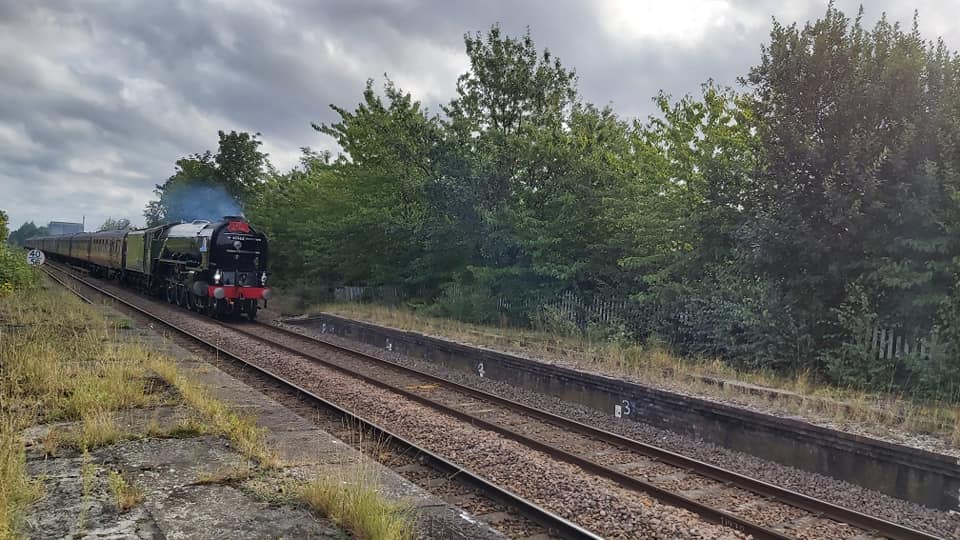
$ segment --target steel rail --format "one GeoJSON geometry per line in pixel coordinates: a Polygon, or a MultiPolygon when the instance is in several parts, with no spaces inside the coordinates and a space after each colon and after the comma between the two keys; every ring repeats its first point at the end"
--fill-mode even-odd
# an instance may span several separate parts
{"type": "MultiPolygon", "coordinates": [[[[345,345],[336,344],[276,326],[257,323],[259,326],[311,344],[318,345],[421,378],[482,400],[489,401],[595,439],[637,452],[676,467],[686,469],[720,482],[730,484],[826,518],[895,540],[943,540],[934,535],[846,508],[667,450],[519,403],[412,368],[389,361],[345,345]]],[[[783,540],[793,538],[727,512],[720,510],[542,442],[415,393],[353,370],[239,327],[221,322],[226,328],[261,342],[322,364],[343,373],[380,387],[507,437],[631,488],[647,492],[663,502],[687,509],[708,520],[751,534],[755,537],[783,540]]],[[[71,277],[99,290],[96,286],[68,272],[71,277]]]]}
{"type": "MultiPolygon", "coordinates": [[[[493,402],[596,439],[637,452],[680,468],[691,470],[709,478],[734,485],[762,496],[768,497],[818,515],[896,540],[943,540],[935,535],[850,509],[689,457],[545,411],[406,366],[391,362],[348,346],[329,342],[276,326],[260,324],[270,329],[300,340],[324,346],[393,368],[447,387],[482,400],[493,402]]],[[[284,344],[266,340],[289,351],[328,363],[302,351],[298,351],[284,344]]],[[[264,341],[264,339],[230,324],[230,328],[264,341]]],[[[604,466],[590,462],[589,468],[604,466]]]]}
{"type": "MultiPolygon", "coordinates": [[[[253,363],[173,323],[86,280],[54,266],[54,268],[102,294],[200,344],[212,352],[225,356],[296,392],[315,404],[334,411],[383,439],[395,441],[401,446],[414,451],[431,465],[470,484],[488,494],[494,499],[516,508],[520,513],[566,539],[575,540],[602,540],[602,537],[546,509],[534,502],[523,498],[509,490],[487,480],[481,476],[401,436],[378,424],[321,397],[285,378],[253,363]]],[[[43,269],[50,277],[88,303],[93,303],[48,271],[43,269]]]]}
{"type": "MultiPolygon", "coordinates": [[[[575,465],[595,475],[606,478],[631,489],[645,492],[665,503],[686,509],[709,521],[747,533],[758,539],[779,540],[794,540],[792,537],[719,509],[704,504],[590,460],[519,433],[503,426],[431,399],[406,389],[342,366],[338,364],[229,324],[223,324],[226,328],[274,347],[318,363],[352,377],[412,400],[479,427],[495,432],[531,448],[541,451],[555,458],[575,465]]],[[[363,356],[366,361],[372,358],[393,368],[398,365],[373,357],[369,357],[363,353],[300,335],[302,338],[331,346],[341,352],[354,353],[363,356]]],[[[448,385],[447,381],[441,378],[430,376],[428,380],[448,385]]],[[[498,402],[506,405],[513,402],[498,397],[498,402]]],[[[271,329],[277,327],[261,325],[271,329]]],[[[409,370],[413,373],[421,373],[415,370],[409,370]]]]}
{"type": "Polygon", "coordinates": [[[65,282],[58,277],[54,275],[47,268],[41,267],[41,269],[46,275],[81,299],[84,303],[89,304],[94,304],[93,300],[87,297],[78,291],[73,289],[65,282]]]}

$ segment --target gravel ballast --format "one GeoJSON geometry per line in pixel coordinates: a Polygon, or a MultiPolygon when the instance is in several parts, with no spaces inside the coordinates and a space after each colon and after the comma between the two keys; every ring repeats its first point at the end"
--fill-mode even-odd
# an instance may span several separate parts
{"type": "Polygon", "coordinates": [[[724,448],[707,442],[635,421],[619,419],[587,407],[504,383],[453,370],[431,362],[411,358],[331,334],[325,334],[309,327],[278,323],[285,328],[332,343],[346,346],[406,366],[410,367],[593,426],[694,458],[849,508],[894,522],[903,524],[947,538],[960,538],[960,514],[928,508],[830,477],[797,469],[724,448]]]}
{"type": "Polygon", "coordinates": [[[473,427],[391,393],[290,354],[284,353],[254,340],[231,332],[217,323],[175,307],[151,301],[114,286],[107,286],[112,292],[149,309],[181,327],[248,359],[255,359],[258,365],[310,390],[396,432],[474,471],[524,497],[535,501],[554,512],[608,538],[731,539],[746,538],[743,534],[722,526],[706,522],[692,513],[662,504],[646,495],[620,487],[613,482],[590,475],[579,468],[557,460],[488,431],[473,427]]]}

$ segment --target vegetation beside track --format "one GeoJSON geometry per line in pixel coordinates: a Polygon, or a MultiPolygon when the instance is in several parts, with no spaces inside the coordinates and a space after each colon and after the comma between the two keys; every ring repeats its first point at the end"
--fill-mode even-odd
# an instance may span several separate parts
{"type": "Polygon", "coordinates": [[[0,298],[10,295],[15,291],[32,288],[37,284],[39,277],[39,272],[28,265],[24,256],[23,250],[16,246],[9,245],[1,241],[7,238],[7,218],[4,211],[0,209],[0,298]]]}
{"type": "MultiPolygon", "coordinates": [[[[191,195],[197,187],[242,206],[252,223],[270,237],[271,283],[316,298],[339,286],[385,287],[432,313],[486,324],[565,325],[608,338],[667,344],[677,354],[718,358],[740,370],[773,372],[790,379],[813,379],[863,391],[896,393],[960,403],[960,130],[960,56],[943,41],[928,41],[919,29],[929,14],[918,13],[912,25],[893,22],[876,12],[845,14],[831,2],[820,18],[804,23],[772,21],[769,37],[737,89],[706,81],[697,95],[654,97],[655,115],[634,119],[583,99],[574,69],[534,43],[531,33],[509,37],[499,26],[464,36],[467,70],[450,85],[453,98],[434,113],[388,78],[380,90],[371,78],[355,105],[333,105],[338,121],[313,127],[339,144],[341,155],[304,149],[300,164],[285,173],[270,166],[257,134],[219,132],[219,148],[181,158],[145,210],[146,222],[219,217],[212,204],[198,216],[191,195]],[[577,309],[555,309],[564,300],[577,309]]],[[[38,229],[29,222],[11,235],[16,242],[38,229]]]]}
{"type": "MultiPolygon", "coordinates": [[[[44,496],[41,484],[28,476],[23,432],[27,427],[55,422],[41,441],[43,451],[51,455],[66,447],[87,455],[89,451],[127,439],[151,437],[191,437],[212,432],[229,438],[234,448],[255,464],[246,474],[275,470],[280,464],[253,419],[237,413],[177,367],[173,360],[120,335],[130,321],[107,316],[95,307],[85,304],[60,286],[41,281],[30,269],[31,282],[10,291],[0,304],[0,540],[18,537],[30,505],[44,496]],[[132,431],[117,420],[121,411],[180,403],[187,405],[195,414],[164,430],[152,425],[141,431],[132,431]]],[[[353,486],[321,479],[291,486],[291,494],[320,485],[326,486],[326,505],[317,506],[292,495],[285,502],[307,505],[317,511],[329,510],[329,517],[364,538],[403,539],[413,530],[411,516],[393,503],[385,500],[369,485],[353,486]],[[377,531],[394,531],[384,535],[377,531]]],[[[108,479],[118,510],[126,511],[144,498],[138,487],[117,473],[108,479]]]]}
{"type": "Polygon", "coordinates": [[[954,402],[918,400],[908,395],[861,391],[818,382],[810,373],[802,372],[790,379],[771,370],[742,370],[718,360],[679,356],[662,347],[625,340],[593,339],[586,334],[524,328],[487,326],[427,315],[404,307],[352,302],[338,302],[310,306],[304,313],[327,313],[407,331],[417,332],[458,342],[561,363],[608,374],[630,376],[648,383],[693,394],[768,407],[772,406],[790,414],[810,415],[840,424],[854,423],[879,434],[885,434],[890,427],[907,432],[933,435],[960,448],[960,408],[954,402]],[[756,386],[774,391],[781,397],[773,398],[771,393],[758,392],[756,386]],[[718,384],[719,381],[742,384],[718,384]]]}
{"type": "Polygon", "coordinates": [[[370,295],[406,299],[426,312],[484,324],[565,325],[600,336],[668,345],[676,354],[717,358],[739,369],[775,372],[787,378],[810,378],[863,391],[899,393],[960,403],[960,126],[960,58],[946,43],[926,40],[919,30],[930,14],[898,24],[873,11],[845,14],[832,3],[816,21],[773,21],[768,39],[739,88],[725,88],[708,80],[696,96],[656,96],[653,117],[633,119],[582,98],[573,69],[534,43],[530,33],[508,37],[499,26],[464,37],[469,68],[451,84],[452,99],[436,115],[388,79],[381,90],[371,80],[355,105],[333,107],[338,120],[315,128],[339,142],[341,156],[305,152],[300,166],[285,174],[270,174],[246,203],[249,218],[272,240],[274,283],[316,298],[342,286],[368,287],[370,295]]]}

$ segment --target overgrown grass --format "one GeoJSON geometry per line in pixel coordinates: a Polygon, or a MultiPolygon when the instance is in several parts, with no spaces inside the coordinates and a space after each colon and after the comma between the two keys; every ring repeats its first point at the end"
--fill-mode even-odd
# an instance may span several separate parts
{"type": "MultiPolygon", "coordinates": [[[[180,370],[173,361],[135,343],[124,342],[118,331],[130,325],[127,319],[109,318],[57,286],[16,289],[0,302],[0,540],[18,537],[27,508],[42,495],[41,485],[27,476],[22,430],[32,425],[54,421],[74,422],[71,426],[52,429],[40,444],[49,455],[66,445],[82,452],[83,498],[90,499],[97,466],[91,462],[89,451],[132,437],[188,437],[217,432],[229,438],[234,448],[265,471],[277,469],[281,463],[253,418],[240,414],[212,396],[209,390],[180,370]],[[195,413],[166,428],[155,420],[137,433],[123,429],[117,419],[123,410],[167,403],[164,394],[153,391],[159,380],[164,380],[195,413]]],[[[395,521],[401,507],[388,502],[366,483],[350,489],[327,490],[329,516],[365,538],[409,538],[395,532],[413,530],[410,524],[399,526],[395,521]]],[[[116,472],[109,475],[108,483],[121,512],[142,501],[143,492],[116,472]]],[[[219,471],[205,480],[227,480],[227,473],[219,471]]],[[[230,471],[229,477],[239,480],[250,471],[230,471]]],[[[77,525],[81,531],[86,518],[82,511],[77,525]]],[[[303,485],[304,494],[314,482],[303,485]]]]}
{"type": "Polygon", "coordinates": [[[294,487],[293,494],[303,504],[353,532],[357,538],[391,540],[408,540],[415,536],[416,513],[409,504],[387,500],[377,492],[379,470],[375,464],[364,457],[364,453],[382,456],[387,453],[386,440],[366,438],[365,431],[359,426],[352,426],[353,439],[348,443],[361,449],[361,453],[351,454],[341,463],[318,474],[307,483],[294,487]]]}
{"type": "Polygon", "coordinates": [[[239,452],[245,456],[255,460],[263,466],[270,468],[278,466],[279,462],[275,453],[269,448],[264,439],[264,430],[258,427],[253,418],[242,415],[232,410],[224,403],[212,397],[202,385],[186,377],[171,361],[156,359],[149,364],[151,370],[159,375],[177,390],[187,404],[201,413],[215,430],[230,438],[239,452]]]}
{"type": "Polygon", "coordinates": [[[885,433],[891,428],[908,432],[934,435],[949,444],[960,447],[960,406],[955,403],[918,401],[909,396],[873,393],[823,384],[807,371],[785,376],[762,370],[752,371],[738,370],[717,359],[680,358],[657,344],[643,344],[624,340],[592,339],[588,336],[510,327],[493,327],[428,316],[406,308],[363,303],[329,303],[311,307],[306,313],[325,312],[409,331],[414,331],[479,346],[556,362],[565,365],[635,378],[654,385],[707,397],[775,408],[789,414],[801,415],[842,424],[857,424],[869,431],[885,433]]]}
{"type": "Polygon", "coordinates": [[[40,484],[28,478],[25,468],[25,448],[20,433],[24,428],[52,417],[70,418],[83,421],[80,433],[85,446],[101,444],[114,436],[114,430],[100,413],[118,406],[128,400],[143,402],[147,397],[132,396],[123,380],[130,375],[107,365],[111,360],[128,352],[106,346],[112,331],[109,325],[92,310],[63,291],[27,287],[13,290],[0,304],[0,438],[0,538],[16,537],[26,508],[41,495],[40,484]],[[101,392],[113,400],[102,406],[86,396],[88,392],[101,392]]]}
{"type": "Polygon", "coordinates": [[[198,418],[192,416],[177,421],[174,425],[166,427],[161,427],[159,423],[155,420],[150,423],[147,428],[146,433],[147,437],[160,438],[191,438],[214,433],[214,428],[208,423],[198,418]]]}
{"type": "Polygon", "coordinates": [[[224,467],[211,471],[204,471],[198,474],[196,484],[200,485],[207,484],[233,484],[238,483],[252,476],[255,471],[248,461],[244,461],[230,466],[224,467]]]}
{"type": "Polygon", "coordinates": [[[52,430],[42,442],[43,450],[51,454],[63,445],[83,451],[84,497],[89,497],[90,478],[96,467],[89,462],[89,451],[135,435],[121,429],[116,419],[117,410],[156,404],[161,398],[152,392],[145,363],[151,354],[138,344],[124,342],[118,334],[118,321],[108,320],[93,307],[85,305],[68,292],[55,286],[17,288],[0,303],[0,463],[0,539],[18,536],[26,508],[41,495],[40,484],[29,479],[26,473],[24,443],[20,435],[24,428],[39,423],[63,420],[77,422],[73,428],[52,430]]]}
{"type": "Polygon", "coordinates": [[[353,481],[343,480],[328,476],[319,476],[296,489],[296,497],[313,510],[328,517],[336,523],[350,530],[359,538],[383,540],[408,540],[414,537],[414,522],[412,510],[408,506],[385,499],[375,490],[376,482],[359,477],[353,481]]]}
{"type": "Polygon", "coordinates": [[[20,431],[29,420],[12,415],[4,414],[0,419],[0,539],[4,540],[16,537],[27,507],[42,496],[42,490],[40,484],[29,479],[26,470],[25,453],[23,443],[19,437],[20,431]]]}

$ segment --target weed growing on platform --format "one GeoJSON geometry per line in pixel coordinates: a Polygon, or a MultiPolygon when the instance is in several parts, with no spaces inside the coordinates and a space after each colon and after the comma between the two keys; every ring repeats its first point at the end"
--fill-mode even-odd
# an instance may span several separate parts
{"type": "Polygon", "coordinates": [[[108,477],[108,484],[113,495],[115,503],[119,512],[125,512],[143,501],[144,497],[143,491],[139,488],[128,483],[121,473],[117,471],[111,471],[108,477]]]}
{"type": "Polygon", "coordinates": [[[191,416],[177,421],[174,425],[167,427],[161,427],[156,420],[151,421],[147,428],[146,433],[147,437],[160,438],[191,438],[209,434],[215,432],[214,428],[206,422],[200,419],[191,416]]]}
{"type": "Polygon", "coordinates": [[[24,445],[20,432],[28,426],[56,419],[79,420],[80,424],[74,429],[52,431],[42,442],[45,451],[53,454],[62,444],[82,449],[99,447],[125,437],[110,413],[122,408],[147,405],[151,402],[145,387],[144,351],[135,345],[118,343],[115,327],[94,309],[82,303],[67,291],[40,286],[15,290],[0,303],[0,451],[0,539],[18,535],[26,508],[41,495],[40,484],[29,479],[26,471],[24,445]]]}
{"type": "Polygon", "coordinates": [[[352,531],[356,537],[389,540],[406,540],[415,537],[415,513],[409,505],[392,501],[378,493],[377,465],[364,457],[363,453],[381,457],[388,454],[386,441],[368,437],[362,427],[350,425],[351,430],[355,437],[349,444],[360,447],[362,454],[348,454],[348,461],[322,472],[306,483],[293,487],[294,497],[319,514],[352,531]]]}
{"type": "Polygon", "coordinates": [[[5,411],[0,420],[0,539],[6,540],[15,537],[20,528],[26,508],[42,496],[41,484],[29,479],[26,470],[25,452],[23,443],[19,436],[20,431],[27,420],[13,416],[5,411]]]}
{"type": "Polygon", "coordinates": [[[224,467],[211,471],[204,471],[198,474],[196,484],[200,485],[211,484],[237,484],[249,478],[254,474],[255,470],[250,462],[244,461],[231,466],[224,467]]]}
{"type": "Polygon", "coordinates": [[[379,494],[376,489],[376,483],[357,478],[355,482],[320,476],[298,488],[297,495],[300,500],[314,511],[329,518],[336,523],[348,529],[361,538],[388,540],[406,540],[414,537],[413,513],[409,508],[401,504],[389,501],[379,494]]]}
{"type": "Polygon", "coordinates": [[[231,439],[237,450],[245,456],[255,460],[265,467],[272,468],[278,466],[278,458],[265,444],[262,429],[257,427],[255,421],[232,410],[222,402],[210,396],[204,387],[184,376],[172,362],[161,359],[155,359],[149,363],[150,370],[157,374],[178,390],[184,401],[206,418],[213,428],[231,439]]]}

